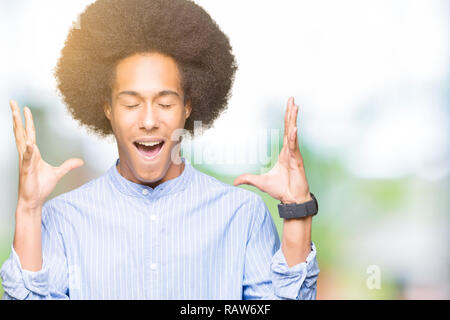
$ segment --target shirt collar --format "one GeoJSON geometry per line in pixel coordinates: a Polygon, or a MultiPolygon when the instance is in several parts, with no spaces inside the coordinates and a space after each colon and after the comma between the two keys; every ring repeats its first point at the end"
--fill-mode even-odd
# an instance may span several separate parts
{"type": "Polygon", "coordinates": [[[184,190],[187,186],[192,177],[193,169],[190,163],[187,162],[185,158],[181,158],[185,165],[184,169],[180,176],[164,182],[153,188],[143,185],[135,183],[123,177],[118,171],[116,166],[120,163],[120,158],[116,160],[115,164],[108,170],[107,175],[109,179],[117,190],[126,195],[142,198],[149,199],[159,198],[160,196],[169,195],[184,190]]]}

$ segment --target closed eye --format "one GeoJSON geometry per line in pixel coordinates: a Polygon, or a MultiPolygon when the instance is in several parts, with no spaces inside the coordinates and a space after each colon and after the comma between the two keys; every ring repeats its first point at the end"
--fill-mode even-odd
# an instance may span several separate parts
{"type": "MultiPolygon", "coordinates": [[[[131,108],[137,107],[140,105],[138,104],[136,105],[126,105],[126,107],[131,108]]],[[[159,105],[165,108],[167,108],[171,106],[172,105],[160,104],[159,105]]]]}

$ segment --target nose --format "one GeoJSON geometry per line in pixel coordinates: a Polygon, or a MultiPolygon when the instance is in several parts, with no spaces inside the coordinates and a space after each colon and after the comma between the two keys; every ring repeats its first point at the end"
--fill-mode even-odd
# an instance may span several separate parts
{"type": "Polygon", "coordinates": [[[139,127],[147,130],[150,130],[156,127],[159,127],[159,116],[157,108],[152,108],[154,107],[150,104],[146,104],[142,109],[140,113],[139,114],[139,127]]]}

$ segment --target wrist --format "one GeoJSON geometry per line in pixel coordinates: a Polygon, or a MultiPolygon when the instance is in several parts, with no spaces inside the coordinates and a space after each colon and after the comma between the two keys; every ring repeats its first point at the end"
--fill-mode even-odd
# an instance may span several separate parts
{"type": "Polygon", "coordinates": [[[32,202],[24,200],[19,198],[17,205],[16,213],[16,217],[19,216],[27,216],[34,217],[38,216],[39,217],[41,216],[43,204],[32,201],[32,202]]]}
{"type": "Polygon", "coordinates": [[[280,200],[282,204],[301,204],[312,200],[311,194],[308,191],[308,194],[303,196],[298,196],[291,199],[282,199],[280,200]]]}
{"type": "Polygon", "coordinates": [[[295,200],[287,202],[282,200],[282,203],[278,204],[278,209],[280,217],[288,220],[293,219],[302,219],[305,217],[313,216],[317,214],[318,210],[318,203],[316,199],[312,193],[309,193],[309,201],[307,197],[301,198],[294,198],[295,200]]]}

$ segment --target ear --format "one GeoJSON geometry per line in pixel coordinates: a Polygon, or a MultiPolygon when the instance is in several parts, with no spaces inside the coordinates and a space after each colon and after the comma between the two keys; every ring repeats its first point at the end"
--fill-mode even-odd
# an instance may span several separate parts
{"type": "Polygon", "coordinates": [[[104,106],[104,112],[107,119],[111,121],[111,112],[112,112],[111,108],[112,108],[110,104],[109,103],[105,103],[104,106]]]}
{"type": "Polygon", "coordinates": [[[188,101],[185,106],[185,118],[188,119],[191,114],[192,110],[191,100],[188,100],[188,101]]]}

